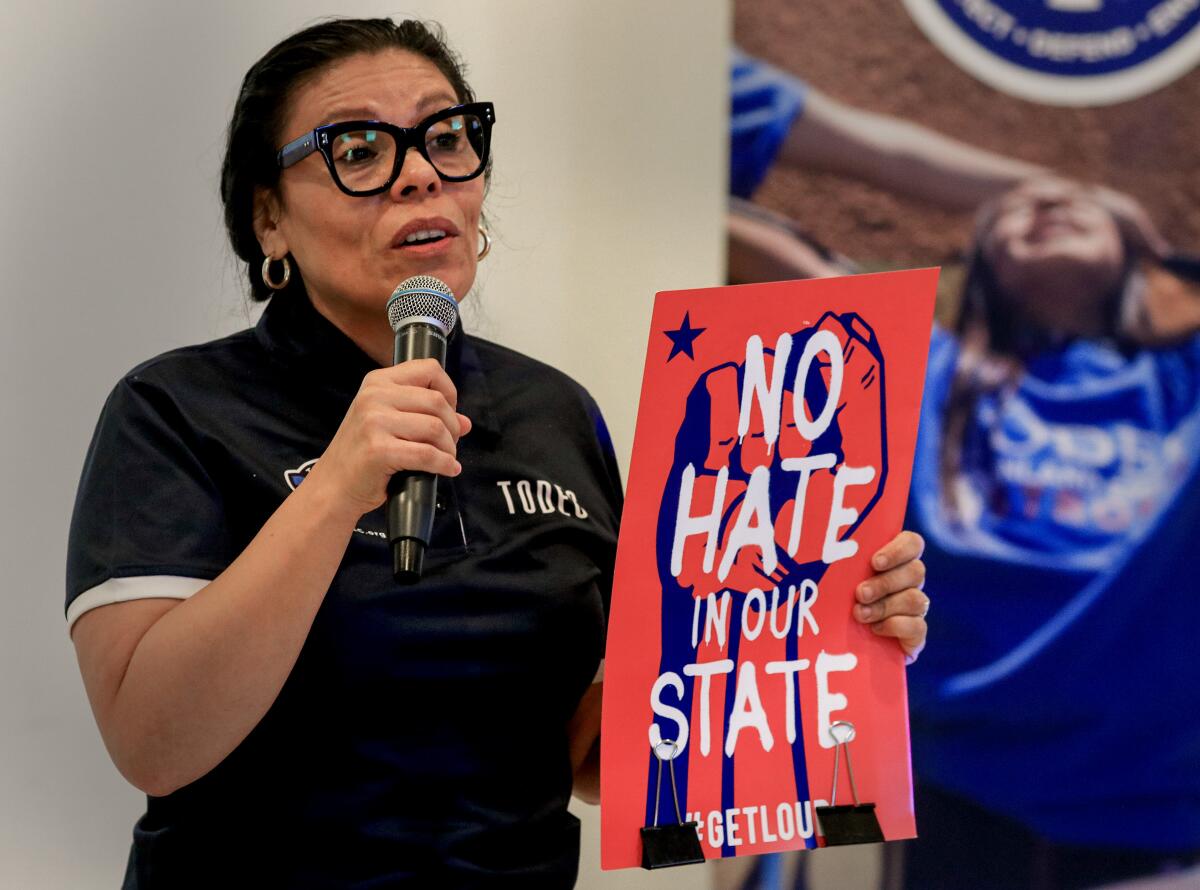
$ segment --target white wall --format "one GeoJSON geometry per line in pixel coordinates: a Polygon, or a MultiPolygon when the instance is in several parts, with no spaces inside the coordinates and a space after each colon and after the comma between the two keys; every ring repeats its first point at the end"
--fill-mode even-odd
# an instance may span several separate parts
{"type": "MultiPolygon", "coordinates": [[[[3,318],[0,322],[0,469],[5,497],[0,512],[0,555],[7,580],[0,605],[0,887],[107,889],[118,886],[142,796],[121,779],[106,755],[86,700],[63,619],[65,537],[84,452],[106,392],[133,364],[174,346],[211,339],[250,325],[258,315],[246,308],[239,271],[226,247],[216,191],[223,133],[242,73],[281,36],[325,14],[416,16],[440,20],[467,61],[477,94],[496,103],[495,172],[489,208],[498,242],[482,269],[474,330],[563,368],[592,390],[608,418],[626,468],[652,295],[656,290],[718,284],[722,269],[728,12],[726,0],[482,0],[409,3],[219,2],[166,3],[149,0],[6,0],[0,7],[0,114],[6,136],[0,172],[0,260],[3,318]],[[573,126],[547,130],[538,123],[556,113],[573,126]]],[[[680,878],[628,872],[599,876],[594,850],[596,822],[591,818],[580,887],[668,886],[680,878]]]]}

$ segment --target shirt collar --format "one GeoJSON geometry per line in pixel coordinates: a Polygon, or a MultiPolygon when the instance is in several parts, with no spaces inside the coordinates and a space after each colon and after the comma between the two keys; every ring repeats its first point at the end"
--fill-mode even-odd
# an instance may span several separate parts
{"type": "MultiPolygon", "coordinates": [[[[289,367],[351,393],[356,392],[364,375],[381,367],[349,337],[314,307],[306,293],[293,291],[285,295],[275,295],[270,299],[255,328],[256,339],[272,354],[289,367]]],[[[448,338],[446,368],[459,393],[458,410],[472,420],[474,429],[498,434],[500,429],[492,406],[486,373],[471,337],[463,331],[461,316],[448,338]]]]}

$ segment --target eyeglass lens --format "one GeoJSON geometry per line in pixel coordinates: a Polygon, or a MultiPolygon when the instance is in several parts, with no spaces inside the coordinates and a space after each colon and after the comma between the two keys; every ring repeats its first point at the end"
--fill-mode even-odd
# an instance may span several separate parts
{"type": "MultiPolygon", "coordinates": [[[[382,130],[362,129],[341,134],[333,140],[334,171],[342,185],[352,191],[367,191],[385,186],[392,173],[397,151],[397,144],[392,134],[382,130]]],[[[430,125],[424,135],[426,154],[437,172],[444,177],[469,177],[482,169],[484,125],[477,115],[465,114],[442,119],[430,125]]]]}

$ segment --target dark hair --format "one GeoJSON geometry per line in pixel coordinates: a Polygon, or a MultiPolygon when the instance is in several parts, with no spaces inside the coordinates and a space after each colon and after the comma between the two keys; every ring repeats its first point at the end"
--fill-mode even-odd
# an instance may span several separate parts
{"type": "Polygon", "coordinates": [[[409,20],[337,18],[321,22],[293,34],[271,49],[247,71],[232,114],[222,168],[220,189],[228,235],[236,257],[246,262],[252,300],[262,302],[274,294],[303,290],[302,277],[293,260],[290,285],[281,291],[270,290],[261,279],[262,252],[253,228],[254,196],[256,188],[275,189],[280,173],[276,158],[290,102],[297,89],[335,62],[356,54],[399,49],[419,54],[430,60],[448,80],[460,104],[474,101],[474,95],[465,79],[463,64],[445,42],[443,29],[438,24],[409,20]]]}

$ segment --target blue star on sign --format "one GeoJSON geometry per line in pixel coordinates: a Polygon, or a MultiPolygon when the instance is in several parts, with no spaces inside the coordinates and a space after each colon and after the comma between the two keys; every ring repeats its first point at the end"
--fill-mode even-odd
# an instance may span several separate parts
{"type": "Polygon", "coordinates": [[[707,329],[705,328],[691,328],[690,323],[690,313],[685,312],[685,316],[680,328],[676,330],[663,332],[672,342],[672,348],[667,360],[668,362],[681,353],[694,360],[693,345],[695,339],[707,329]]]}

